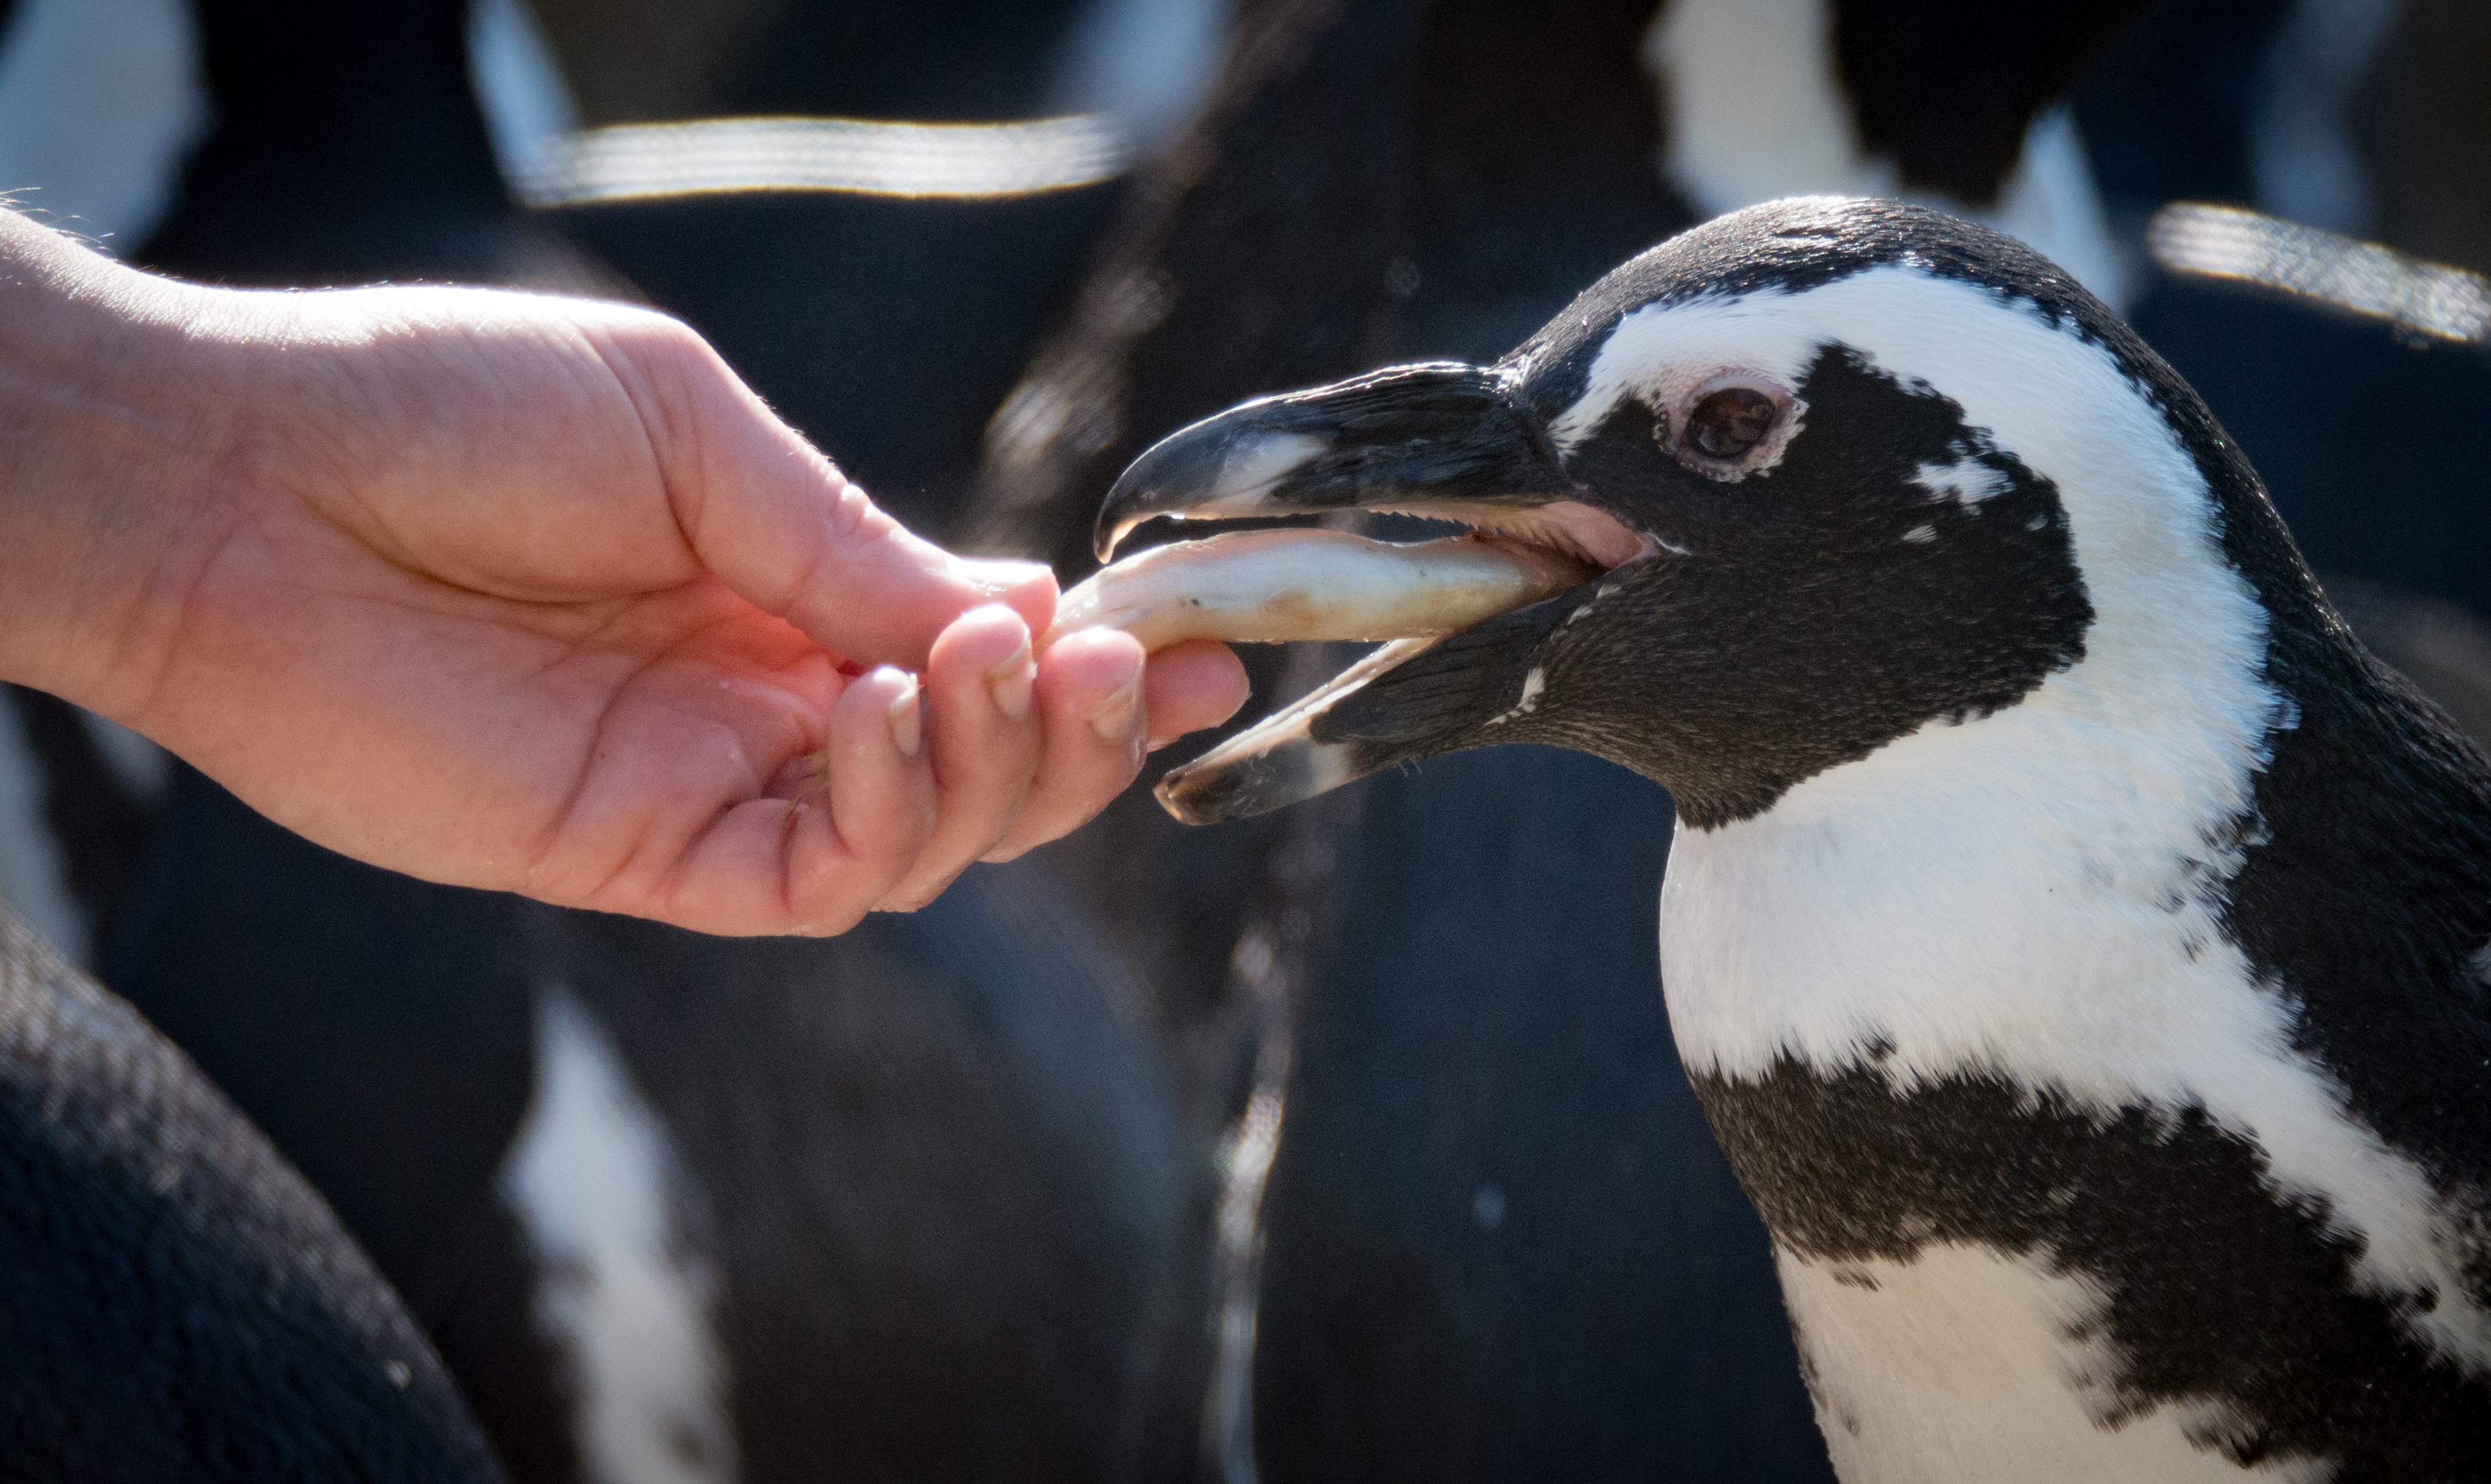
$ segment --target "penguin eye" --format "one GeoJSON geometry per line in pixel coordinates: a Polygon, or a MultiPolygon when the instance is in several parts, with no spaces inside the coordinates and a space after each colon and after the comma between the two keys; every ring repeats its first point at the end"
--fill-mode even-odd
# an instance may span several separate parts
{"type": "Polygon", "coordinates": [[[1780,411],[1773,397],[1750,388],[1733,386],[1701,396],[1688,411],[1681,439],[1688,449],[1714,459],[1737,459],[1757,446],[1773,429],[1780,411]]]}
{"type": "Polygon", "coordinates": [[[1653,379],[1648,407],[1652,413],[1651,434],[1661,450],[1686,470],[1714,481],[1737,482],[1777,467],[1788,447],[1802,427],[1806,405],[1781,378],[1767,370],[1749,366],[1663,368],[1653,379]]]}

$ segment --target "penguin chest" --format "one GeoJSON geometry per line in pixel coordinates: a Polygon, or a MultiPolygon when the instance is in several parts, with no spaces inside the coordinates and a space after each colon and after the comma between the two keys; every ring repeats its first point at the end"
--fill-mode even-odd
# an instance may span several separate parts
{"type": "Polygon", "coordinates": [[[2123,1409],[2108,1382],[2122,1368],[2097,1340],[2108,1295],[2096,1285],[1982,1242],[1932,1242],[1905,1261],[1813,1262],[1781,1248],[1776,1265],[1830,1455],[1844,1484],[1915,1484],[2018,1479],[2111,1484],[2152,1481],[2320,1480],[2331,1473],[2330,1461],[2287,1458],[2244,1469],[2206,1442],[2225,1435],[2227,1419],[2216,1407],[2123,1409]]]}
{"type": "Polygon", "coordinates": [[[2223,853],[2164,849],[2097,808],[2087,830],[1994,798],[1978,810],[1789,807],[1798,798],[1750,822],[1678,835],[1661,899],[1662,977],[1679,1050],[1733,1168],[1774,1237],[1789,1306],[1826,1437],[1845,1480],[2322,1478],[2357,1457],[2380,1479],[2480,1477],[2491,1434],[2491,1303],[2473,1277],[2478,1217],[2359,1118],[2330,1072],[2295,1045],[2296,1004],[2257,973],[2220,925],[2223,853]]]}

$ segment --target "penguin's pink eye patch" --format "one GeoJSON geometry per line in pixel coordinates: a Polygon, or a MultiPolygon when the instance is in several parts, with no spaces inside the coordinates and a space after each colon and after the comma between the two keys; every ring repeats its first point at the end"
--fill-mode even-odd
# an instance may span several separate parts
{"type": "Polygon", "coordinates": [[[1734,482],[1775,467],[1800,426],[1805,404],[1778,378],[1752,368],[1705,369],[1688,365],[1656,377],[1645,395],[1655,414],[1654,439],[1683,466],[1714,480],[1734,482]]]}
{"type": "Polygon", "coordinates": [[[1761,443],[1780,417],[1780,409],[1772,397],[1751,388],[1735,386],[1707,393],[1690,408],[1681,437],[1693,451],[1705,456],[1726,460],[1740,458],[1761,443]]]}

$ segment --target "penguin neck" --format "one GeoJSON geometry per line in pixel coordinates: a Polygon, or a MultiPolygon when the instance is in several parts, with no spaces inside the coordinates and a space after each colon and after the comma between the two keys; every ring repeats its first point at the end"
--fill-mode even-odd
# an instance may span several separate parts
{"type": "Polygon", "coordinates": [[[2098,639],[2084,662],[2049,678],[2019,706],[1965,722],[1934,721],[1869,755],[1798,783],[1762,815],[1708,830],[1680,826],[1662,893],[1662,975],[1689,1071],[1753,1078],[1785,1054],[1832,1071],[1879,1061],[1900,1079],[1992,1071],[2111,1110],[2143,1093],[2186,1099],[2209,1044],[2267,1044],[2285,1031],[2289,1008],[2264,992],[2221,927],[2222,895],[2256,829],[2252,789],[2271,727],[2291,725],[2296,708],[2262,680],[2260,635],[2246,625],[2193,653],[2190,675],[2154,677],[2098,639]]]}

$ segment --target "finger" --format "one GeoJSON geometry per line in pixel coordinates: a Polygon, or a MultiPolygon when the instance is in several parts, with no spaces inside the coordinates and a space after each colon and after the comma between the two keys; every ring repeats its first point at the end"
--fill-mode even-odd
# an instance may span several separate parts
{"type": "Polygon", "coordinates": [[[837,933],[852,925],[909,870],[932,831],[935,815],[934,786],[924,748],[922,705],[915,677],[885,666],[857,681],[832,709],[824,764],[827,778],[819,797],[798,802],[789,844],[786,895],[791,918],[808,933],[837,933]]]}
{"type": "Polygon", "coordinates": [[[1052,572],[1041,564],[960,559],[912,534],[824,463],[825,484],[766,492],[777,508],[754,512],[753,526],[767,518],[773,529],[702,539],[695,549],[700,559],[747,598],[794,624],[824,648],[860,662],[895,664],[922,671],[937,635],[970,608],[999,601],[1013,609],[1035,633],[1051,624],[1057,589],[1052,572]]]}
{"type": "Polygon", "coordinates": [[[1037,697],[1044,731],[1044,750],[1016,823],[984,858],[1000,861],[1064,834],[1093,817],[1137,774],[1142,758],[1146,715],[1143,705],[1144,659],[1140,644],[1121,631],[1102,628],[1078,632],[1059,640],[1039,656],[1037,697]]]}
{"type": "Polygon", "coordinates": [[[886,910],[911,911],[933,899],[957,874],[1000,842],[1015,822],[1040,758],[1041,724],[1034,711],[1037,665],[1028,626],[1011,609],[998,604],[975,609],[948,628],[933,644],[923,689],[929,710],[927,734],[937,791],[937,818],[932,835],[907,875],[878,905],[886,910]]]}
{"type": "Polygon", "coordinates": [[[1184,735],[1227,721],[1247,699],[1251,689],[1243,663],[1227,646],[1210,641],[1190,641],[1162,649],[1150,655],[1144,680],[1147,746],[1154,751],[1184,735]]]}
{"type": "Polygon", "coordinates": [[[721,815],[688,852],[667,910],[650,915],[711,933],[837,933],[853,926],[912,864],[931,831],[934,817],[932,773],[924,758],[916,681],[903,672],[884,667],[851,682],[829,710],[827,745],[786,771],[795,799],[764,796],[738,804],[721,815]]]}

